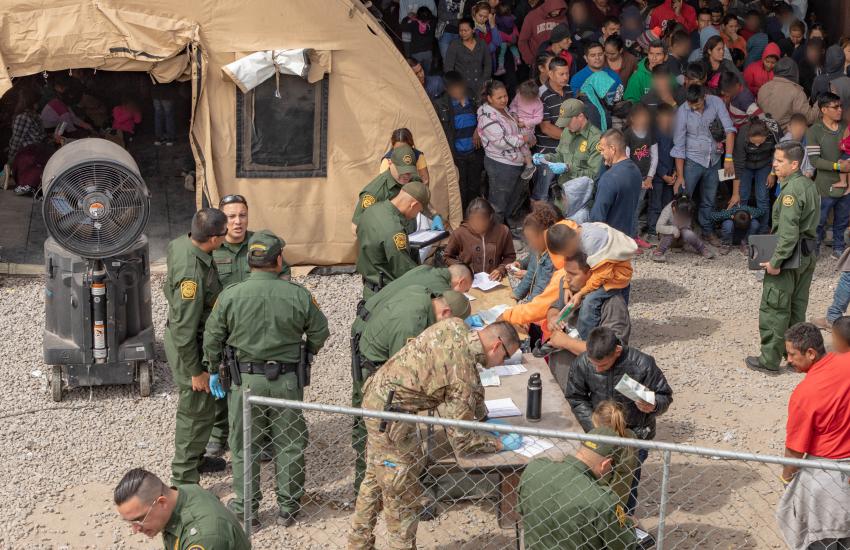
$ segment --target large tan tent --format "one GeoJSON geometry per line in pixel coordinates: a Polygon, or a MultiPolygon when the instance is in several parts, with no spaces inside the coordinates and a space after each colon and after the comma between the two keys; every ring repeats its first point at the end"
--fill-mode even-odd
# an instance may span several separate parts
{"type": "Polygon", "coordinates": [[[456,227],[462,217],[456,175],[447,141],[423,88],[380,25],[357,0],[0,0],[0,94],[7,92],[16,77],[71,68],[91,68],[114,71],[148,71],[158,83],[191,78],[193,93],[190,139],[197,165],[198,203],[217,204],[220,195],[241,192],[251,204],[251,228],[271,228],[287,240],[287,259],[293,263],[326,265],[352,262],[356,254],[349,222],[358,191],[377,174],[380,155],[387,149],[390,132],[400,126],[412,130],[418,148],[426,152],[431,176],[432,206],[456,227]],[[246,95],[222,67],[262,51],[275,60],[279,51],[304,49],[310,64],[308,75],[294,76],[281,69],[246,95]]]}

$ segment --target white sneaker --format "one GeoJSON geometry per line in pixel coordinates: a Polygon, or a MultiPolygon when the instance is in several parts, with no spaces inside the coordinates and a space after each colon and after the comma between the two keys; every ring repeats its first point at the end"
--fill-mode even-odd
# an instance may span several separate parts
{"type": "Polygon", "coordinates": [[[184,188],[189,191],[195,191],[195,179],[193,174],[189,173],[184,175],[184,188]]]}

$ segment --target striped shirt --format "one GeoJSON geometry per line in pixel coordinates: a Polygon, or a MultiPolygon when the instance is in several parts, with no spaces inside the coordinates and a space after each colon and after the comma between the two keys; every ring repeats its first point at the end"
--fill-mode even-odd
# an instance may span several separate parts
{"type": "MultiPolygon", "coordinates": [[[[543,121],[547,121],[554,124],[559,117],[560,107],[565,100],[571,97],[569,86],[564,86],[564,94],[558,94],[548,84],[539,96],[543,104],[543,121]]],[[[536,133],[537,145],[534,151],[545,154],[554,152],[559,143],[558,139],[552,138],[542,132],[540,126],[537,126],[536,133]]]]}
{"type": "Polygon", "coordinates": [[[455,130],[454,149],[459,154],[468,154],[474,150],[473,137],[477,124],[477,115],[472,101],[468,100],[465,105],[461,105],[457,100],[451,98],[451,103],[454,114],[453,123],[455,130]]]}

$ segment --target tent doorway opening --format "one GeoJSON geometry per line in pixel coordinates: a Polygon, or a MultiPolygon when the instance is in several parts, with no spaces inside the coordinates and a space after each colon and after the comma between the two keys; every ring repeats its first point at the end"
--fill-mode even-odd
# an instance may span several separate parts
{"type": "Polygon", "coordinates": [[[136,161],[151,195],[151,215],[145,232],[149,239],[152,264],[164,264],[167,244],[170,240],[188,232],[196,203],[194,184],[194,161],[189,143],[191,108],[191,86],[190,82],[155,84],[146,72],[119,72],[83,69],[32,75],[17,79],[11,89],[0,98],[0,166],[5,166],[0,183],[7,182],[0,194],[0,261],[18,264],[43,264],[43,245],[47,235],[41,212],[42,204],[39,193],[16,194],[15,189],[23,183],[40,183],[40,168],[63,141],[85,137],[101,137],[115,141],[127,149],[136,161]],[[20,148],[21,135],[38,134],[37,123],[45,130],[41,147],[20,148]]]}

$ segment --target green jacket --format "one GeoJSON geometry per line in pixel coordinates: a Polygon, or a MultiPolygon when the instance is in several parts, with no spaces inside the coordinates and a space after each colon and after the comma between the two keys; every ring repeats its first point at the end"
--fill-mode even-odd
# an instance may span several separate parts
{"type": "MultiPolygon", "coordinates": [[[[243,281],[248,277],[250,270],[247,259],[248,243],[254,231],[247,231],[244,240],[240,243],[232,243],[226,242],[218,249],[213,252],[213,257],[218,273],[222,288],[225,288],[233,284],[243,281]]],[[[290,277],[290,267],[284,262],[280,275],[286,278],[290,277]]]]}
{"type": "Polygon", "coordinates": [[[359,251],[356,263],[356,269],[367,281],[378,285],[381,273],[385,284],[398,278],[418,265],[409,254],[407,231],[405,227],[406,219],[391,201],[387,200],[368,208],[362,217],[358,226],[357,233],[359,244],[359,251]]]}
{"type": "MultiPolygon", "coordinates": [[[[451,280],[451,275],[448,268],[438,268],[427,265],[420,265],[388,284],[379,292],[368,299],[363,306],[370,316],[376,314],[388,302],[401,291],[413,285],[419,285],[423,286],[433,293],[438,294],[452,289],[451,280]]],[[[352,329],[352,334],[361,333],[365,323],[360,317],[356,317],[352,329]]]]}
{"type": "Polygon", "coordinates": [[[249,550],[251,545],[238,520],[219,500],[216,496],[197,485],[183,485],[177,488],[178,498],[176,506],[162,533],[164,550],[249,550]]]}
{"type": "Polygon", "coordinates": [[[772,233],[778,234],[778,242],[770,263],[772,267],[777,268],[781,267],[782,262],[791,256],[800,238],[815,239],[817,227],[820,219],[820,196],[814,182],[797,171],[784,181],[780,182],[781,188],[780,194],[774,203],[772,217],[772,233]]]}
{"type": "Polygon", "coordinates": [[[402,185],[392,175],[389,169],[381,173],[363,188],[360,192],[353,216],[352,221],[355,225],[359,225],[363,212],[370,207],[380,202],[389,200],[397,196],[401,189],[402,185]]]}
{"type": "Polygon", "coordinates": [[[365,358],[376,363],[383,363],[398,352],[409,340],[414,338],[427,328],[436,322],[432,300],[432,292],[424,286],[414,285],[406,288],[404,293],[398,293],[385,303],[378,313],[371,315],[361,334],[360,351],[365,358]]]}
{"type": "Polygon", "coordinates": [[[647,67],[647,59],[645,58],[639,62],[635,71],[629,78],[624,94],[623,99],[637,104],[652,88],[652,76],[651,72],[647,67]]]}
{"type": "Polygon", "coordinates": [[[529,463],[521,477],[519,492],[519,505],[523,520],[525,547],[537,550],[560,549],[575,550],[622,550],[635,548],[636,536],[623,507],[614,493],[600,483],[586,465],[573,456],[568,456],[561,462],[554,462],[548,459],[536,459],[529,463]]]}
{"type": "Polygon", "coordinates": [[[598,177],[602,164],[602,157],[598,147],[601,136],[601,131],[588,122],[583,130],[575,134],[565,129],[561,136],[560,140],[555,152],[544,155],[548,162],[562,162],[568,164],[568,170],[559,176],[558,181],[561,185],[571,179],[584,176],[589,177],[595,181],[598,177]]]}
{"type": "Polygon", "coordinates": [[[177,383],[185,385],[191,376],[198,376],[203,370],[201,345],[205,323],[221,290],[218,274],[211,254],[207,254],[193,244],[189,236],[185,235],[170,241],[167,250],[167,275],[163,286],[163,290],[168,304],[168,319],[165,331],[165,346],[170,366],[175,374],[177,383]]]}
{"type": "Polygon", "coordinates": [[[297,363],[300,359],[300,347],[302,336],[306,334],[308,351],[314,354],[318,353],[329,335],[327,320],[308,290],[294,283],[279,279],[276,273],[253,271],[245,282],[230,286],[222,292],[207,323],[204,335],[204,353],[209,365],[216,365],[220,363],[223,347],[226,343],[235,348],[237,359],[243,362],[277,361],[287,363],[297,363]]]}

